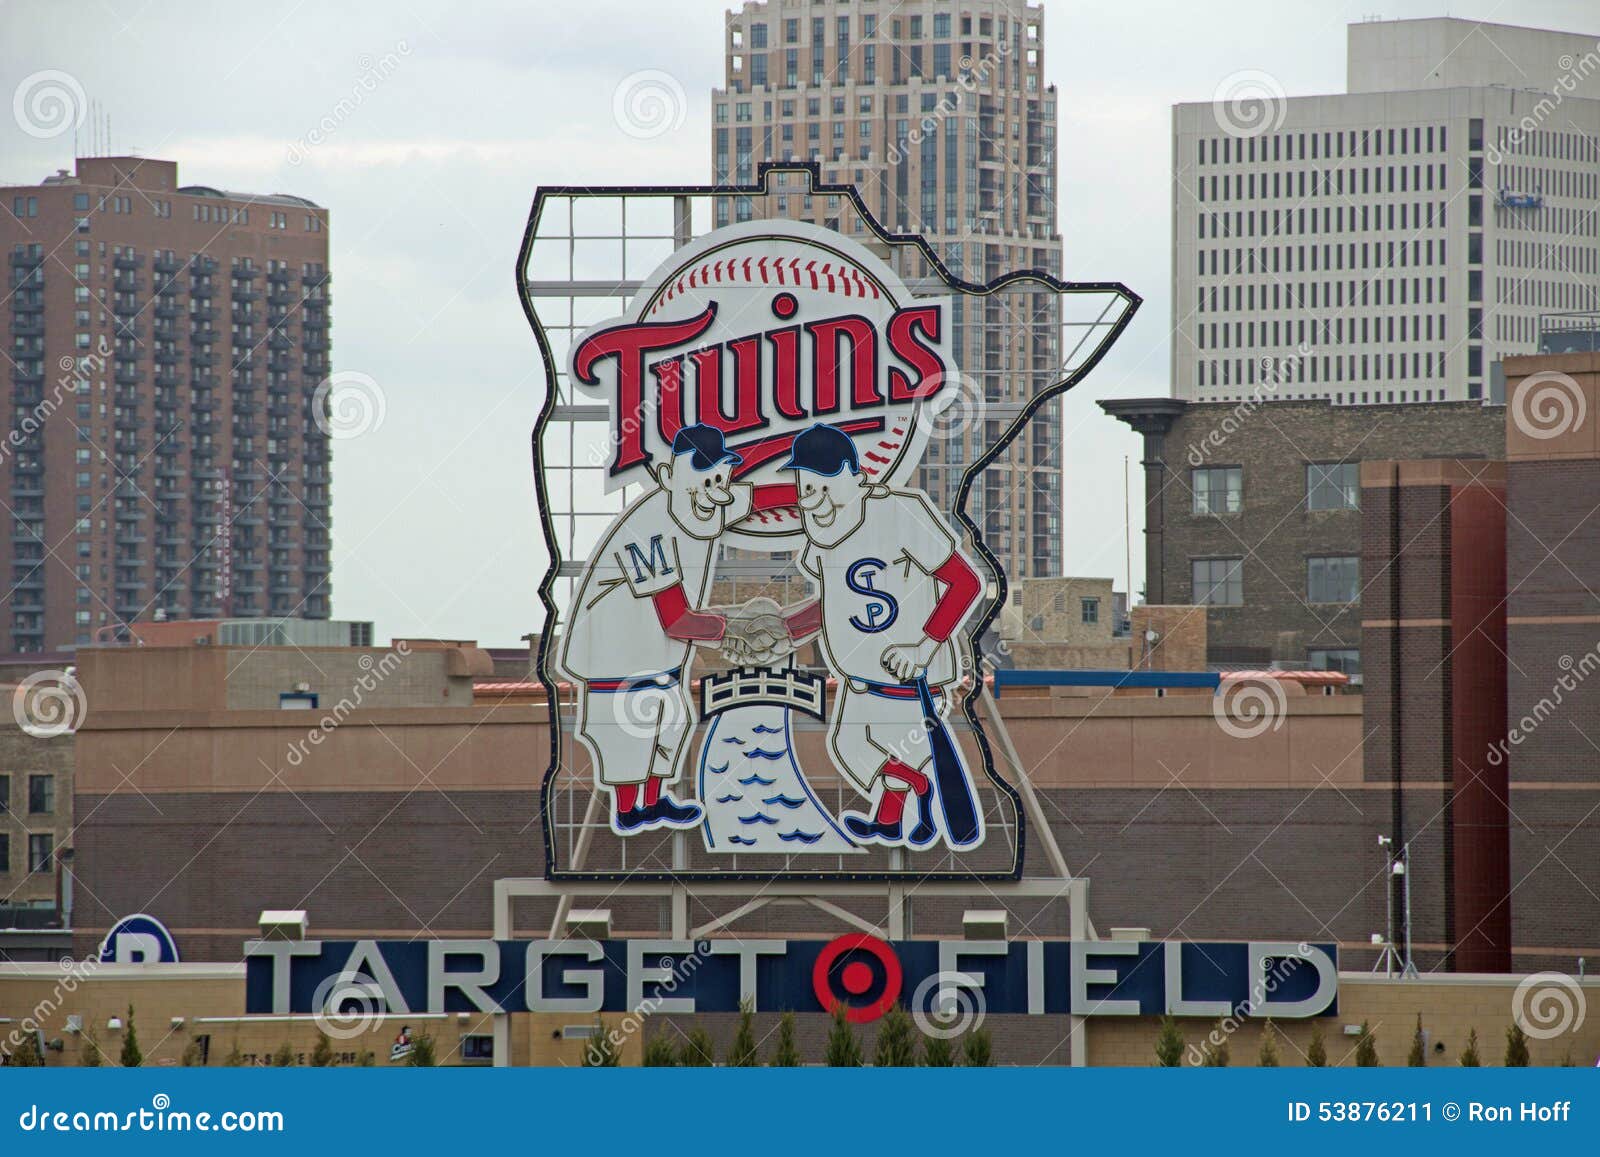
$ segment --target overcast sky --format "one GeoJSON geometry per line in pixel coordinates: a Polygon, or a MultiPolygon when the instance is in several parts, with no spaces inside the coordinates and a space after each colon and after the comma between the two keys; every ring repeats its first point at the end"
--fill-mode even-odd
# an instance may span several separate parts
{"type": "MultiPolygon", "coordinates": [[[[62,70],[111,113],[114,151],[178,160],[182,182],[308,196],[332,211],[334,368],[371,375],[386,399],[382,425],[333,447],[334,616],[376,620],[378,635],[438,635],[507,646],[541,624],[534,590],[541,570],[528,441],[542,391],[534,343],[516,299],[513,264],[533,192],[540,183],[704,183],[710,176],[710,89],[721,80],[724,3],[596,0],[581,3],[390,0],[335,5],[314,0],[247,5],[220,0],[0,0],[0,82],[6,96],[39,70],[62,70]],[[670,74],[687,96],[680,128],[638,140],[613,120],[613,96],[623,78],[646,69],[670,74]],[[309,135],[355,90],[360,104],[315,145],[309,135]],[[367,92],[361,77],[387,74],[367,92]]],[[[1361,4],[1324,1],[1046,3],[1045,72],[1059,89],[1060,217],[1068,279],[1122,279],[1146,304],[1112,356],[1066,403],[1065,566],[1070,575],[1124,576],[1123,459],[1132,458],[1138,519],[1137,439],[1093,405],[1097,398],[1168,393],[1170,105],[1211,98],[1224,78],[1247,69],[1268,72],[1290,96],[1343,90],[1346,23],[1380,12],[1386,18],[1445,15],[1579,31],[1597,31],[1592,0],[1361,4]]],[[[0,183],[31,183],[72,162],[71,134],[41,140],[0,118],[0,183]]],[[[1143,574],[1138,521],[1134,523],[1133,570],[1143,574]]]]}

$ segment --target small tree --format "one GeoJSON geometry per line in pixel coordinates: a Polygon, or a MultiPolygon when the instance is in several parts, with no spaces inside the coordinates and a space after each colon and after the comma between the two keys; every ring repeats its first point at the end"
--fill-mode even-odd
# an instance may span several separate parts
{"type": "Polygon", "coordinates": [[[120,1055],[120,1063],[122,1067],[142,1067],[143,1056],[138,1043],[134,1017],[134,1008],[131,1003],[128,1008],[124,1037],[120,1055]]]}
{"type": "Polygon", "coordinates": [[[992,1039],[987,1029],[978,1028],[971,1032],[963,1041],[963,1062],[966,1067],[992,1067],[992,1039]]]}
{"type": "Polygon", "coordinates": [[[796,1040],[796,1019],[793,1011],[785,1011],[780,1018],[777,1042],[769,1064],[773,1067],[799,1067],[801,1062],[796,1040]]]}
{"type": "Polygon", "coordinates": [[[82,1036],[82,1042],[79,1049],[79,1066],[84,1067],[101,1067],[103,1063],[102,1051],[96,1040],[85,1032],[82,1036]]]}
{"type": "Polygon", "coordinates": [[[729,1067],[759,1067],[759,1062],[753,1024],[754,1016],[753,1002],[747,1000],[741,1000],[738,1025],[726,1057],[725,1064],[729,1067]]]}
{"type": "Polygon", "coordinates": [[[1506,1046],[1504,1063],[1506,1067],[1528,1067],[1530,1060],[1528,1038],[1521,1025],[1513,1021],[1506,1031],[1506,1046]]]}
{"type": "Polygon", "coordinates": [[[911,1017],[897,1004],[890,1008],[880,1020],[873,1063],[877,1067],[913,1067],[916,1063],[914,1028],[911,1017]]]}
{"type": "Polygon", "coordinates": [[[831,1067],[858,1067],[862,1065],[862,1051],[847,1016],[846,1007],[841,1003],[835,1003],[832,1012],[832,1022],[825,1049],[825,1063],[831,1067]]]}
{"type": "Polygon", "coordinates": [[[226,1067],[242,1067],[244,1064],[244,1058],[239,1046],[237,1039],[235,1039],[229,1052],[224,1059],[223,1064],[226,1067]]]}
{"type": "Polygon", "coordinates": [[[954,1063],[954,1051],[949,1039],[942,1036],[930,1036],[925,1038],[922,1064],[927,1067],[952,1067],[954,1063]]]}
{"type": "Polygon", "coordinates": [[[354,1063],[356,1067],[375,1067],[375,1053],[370,1049],[363,1049],[358,1052],[354,1063]]]}
{"type": "Polygon", "coordinates": [[[271,1067],[294,1067],[296,1063],[296,1055],[290,1043],[285,1040],[271,1056],[271,1067]]]}
{"type": "Polygon", "coordinates": [[[199,1040],[191,1040],[181,1054],[180,1063],[181,1067],[203,1067],[205,1063],[203,1051],[199,1040]]]}
{"type": "Polygon", "coordinates": [[[45,1062],[38,1046],[37,1033],[23,1030],[21,1042],[5,1061],[7,1065],[15,1067],[45,1067],[45,1062]]]}
{"type": "Polygon", "coordinates": [[[581,1063],[583,1067],[619,1067],[620,1059],[608,1029],[603,1019],[597,1017],[594,1027],[594,1033],[583,1051],[581,1063]]]}
{"type": "Polygon", "coordinates": [[[1231,1051],[1229,1043],[1229,1034],[1222,1021],[1218,1020],[1212,1035],[1220,1038],[1214,1043],[1208,1041],[1202,1052],[1202,1067],[1229,1067],[1231,1059],[1231,1051]]]}
{"type": "Polygon", "coordinates": [[[1269,1017],[1263,1025],[1262,1037],[1257,1059],[1257,1067],[1280,1067],[1280,1062],[1279,1052],[1275,1040],[1275,1029],[1269,1017]]]}
{"type": "Polygon", "coordinates": [[[1322,1025],[1318,1022],[1314,1024],[1307,1052],[1307,1066],[1312,1067],[1327,1067],[1328,1061],[1322,1025]]]}
{"type": "Polygon", "coordinates": [[[643,1050],[642,1063],[644,1067],[675,1067],[678,1063],[676,1050],[665,1033],[656,1033],[647,1040],[643,1050]]]}
{"type": "Polygon", "coordinates": [[[679,1063],[682,1067],[715,1067],[715,1045],[708,1031],[703,1027],[696,1027],[686,1037],[681,1047],[679,1063]]]}
{"type": "Polygon", "coordinates": [[[1177,1067],[1181,1064],[1185,1049],[1185,1040],[1177,1021],[1171,1014],[1162,1017],[1160,1032],[1155,1047],[1158,1067],[1177,1067]]]}
{"type": "Polygon", "coordinates": [[[1426,1057],[1426,1042],[1420,1012],[1418,1012],[1416,1020],[1416,1024],[1407,1061],[1408,1067],[1425,1067],[1427,1062],[1426,1057]]]}
{"type": "Polygon", "coordinates": [[[334,1067],[337,1063],[336,1056],[332,1047],[330,1039],[327,1034],[319,1029],[317,1035],[317,1039],[310,1058],[310,1066],[315,1067],[334,1067]]]}
{"type": "Polygon", "coordinates": [[[406,1067],[438,1067],[435,1039],[429,1034],[419,1031],[412,1041],[412,1049],[406,1058],[406,1067]]]}
{"type": "Polygon", "coordinates": [[[1355,1052],[1355,1063],[1357,1067],[1380,1067],[1380,1062],[1376,1046],[1375,1035],[1365,1020],[1362,1024],[1355,1052]]]}
{"type": "Polygon", "coordinates": [[[1476,1029],[1472,1027],[1469,1031],[1468,1043],[1465,1050],[1460,1054],[1459,1063],[1463,1067],[1481,1067],[1481,1061],[1479,1053],[1476,1029]]]}

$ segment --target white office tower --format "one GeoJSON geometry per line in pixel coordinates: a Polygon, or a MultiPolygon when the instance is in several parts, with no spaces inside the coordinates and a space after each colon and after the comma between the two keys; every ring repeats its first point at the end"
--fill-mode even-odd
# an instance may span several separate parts
{"type": "Polygon", "coordinates": [[[1348,29],[1347,94],[1285,97],[1283,79],[1255,69],[1224,78],[1212,101],[1176,105],[1173,118],[1173,394],[1194,401],[1321,397],[1348,404],[1496,398],[1499,358],[1538,350],[1541,336],[1595,327],[1578,315],[1600,310],[1600,38],[1442,18],[1353,24],[1348,29]]]}

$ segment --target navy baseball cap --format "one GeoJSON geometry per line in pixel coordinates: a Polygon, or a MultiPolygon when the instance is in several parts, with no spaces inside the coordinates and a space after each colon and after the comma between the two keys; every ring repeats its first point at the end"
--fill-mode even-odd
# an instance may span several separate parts
{"type": "Polygon", "coordinates": [[[797,435],[793,440],[790,457],[783,468],[810,471],[826,477],[836,477],[847,469],[852,474],[859,474],[860,470],[856,447],[853,439],[838,427],[824,423],[818,423],[797,435]]]}
{"type": "Polygon", "coordinates": [[[707,424],[701,423],[681,428],[674,437],[672,452],[675,457],[692,453],[691,464],[696,471],[707,471],[724,462],[729,462],[736,466],[743,463],[742,456],[726,447],[723,431],[707,424]]]}

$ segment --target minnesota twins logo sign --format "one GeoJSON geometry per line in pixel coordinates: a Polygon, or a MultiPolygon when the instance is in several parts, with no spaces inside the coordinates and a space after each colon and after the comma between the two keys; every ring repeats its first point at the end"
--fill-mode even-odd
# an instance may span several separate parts
{"type": "MultiPolygon", "coordinates": [[[[885,234],[848,189],[862,240],[804,221],[758,218],[683,238],[654,271],[615,296],[621,313],[579,326],[574,303],[559,358],[539,309],[560,291],[576,304],[583,290],[575,269],[564,285],[529,276],[546,200],[597,195],[553,190],[537,200],[519,276],[551,384],[533,446],[552,565],[541,590],[548,612],[539,665],[550,700],[552,759],[541,797],[551,877],[740,875],[873,878],[904,873],[1007,877],[1021,873],[1022,824],[1016,791],[997,770],[975,706],[983,681],[974,646],[1004,590],[1004,576],[962,506],[972,478],[1027,422],[1028,404],[965,431],[976,446],[954,500],[942,508],[919,483],[931,442],[948,436],[947,409],[985,391],[962,374],[962,306],[1023,281],[1030,300],[1077,289],[1034,271],[976,287],[953,278],[919,239],[885,234]],[[587,541],[561,535],[552,484],[577,453],[573,424],[603,415],[606,436],[586,440],[595,514],[587,541]],[[896,270],[919,265],[943,275],[911,287],[896,270]]],[[[1137,300],[1119,286],[1093,286],[1120,306],[1081,365],[1052,376],[1029,402],[1035,406],[1082,375],[1129,317],[1137,300]]],[[[582,483],[560,478],[569,501],[582,483]]]]}

